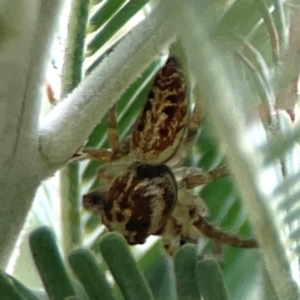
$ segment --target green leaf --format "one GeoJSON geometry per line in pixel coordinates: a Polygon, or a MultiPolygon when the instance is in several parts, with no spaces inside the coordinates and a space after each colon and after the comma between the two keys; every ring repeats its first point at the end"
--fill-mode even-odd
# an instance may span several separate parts
{"type": "Polygon", "coordinates": [[[79,249],[72,252],[69,257],[69,262],[71,267],[77,276],[84,288],[90,299],[97,300],[114,300],[110,286],[104,275],[102,270],[98,266],[95,259],[91,253],[87,250],[83,249],[79,249]]]}
{"type": "Polygon", "coordinates": [[[261,258],[259,249],[254,249],[248,250],[229,247],[224,247],[222,258],[224,262],[222,265],[223,274],[227,289],[231,299],[234,300],[238,300],[246,298],[250,300],[252,295],[256,289],[260,288],[261,283],[260,279],[261,279],[263,267],[263,263],[261,258]]]}
{"type": "MultiPolygon", "coordinates": [[[[39,300],[32,292],[31,290],[30,290],[20,282],[11,276],[8,275],[9,280],[12,282],[15,288],[20,294],[21,295],[27,300],[39,300]]],[[[1,287],[0,286],[0,291],[2,291],[1,287]]]]}
{"type": "Polygon", "coordinates": [[[68,94],[80,83],[82,75],[82,69],[84,48],[85,38],[85,31],[87,23],[88,14],[89,8],[89,0],[77,0],[71,2],[71,10],[68,27],[67,51],[65,53],[62,78],[62,96],[64,97],[68,94]]]}
{"type": "Polygon", "coordinates": [[[64,265],[52,233],[47,227],[42,227],[37,229],[30,234],[29,241],[32,256],[45,288],[50,299],[55,300],[60,300],[66,297],[76,295],[74,287],[68,275],[64,265]]]}
{"type": "Polygon", "coordinates": [[[223,34],[227,32],[233,32],[241,34],[245,36],[253,29],[260,20],[261,16],[260,12],[256,8],[255,1],[243,0],[239,0],[234,2],[234,3],[226,12],[220,21],[217,28],[219,32],[223,34]],[[248,13],[251,12],[251,14],[248,13]]]}
{"type": "Polygon", "coordinates": [[[300,138],[300,124],[295,124],[297,125],[293,127],[293,131],[286,132],[284,135],[282,134],[275,137],[270,141],[269,145],[265,146],[270,150],[266,152],[265,163],[267,165],[273,162],[279,158],[277,157],[281,157],[283,156],[289,151],[293,148],[295,141],[298,141],[300,138]]]}
{"type": "Polygon", "coordinates": [[[126,1],[127,0],[111,0],[107,1],[94,12],[90,19],[87,31],[87,33],[90,33],[96,30],[105,24],[122,6],[126,1]]]}
{"type": "Polygon", "coordinates": [[[175,267],[175,271],[177,287],[177,299],[183,299],[190,300],[199,299],[200,296],[198,290],[196,278],[196,267],[197,257],[196,246],[189,244],[182,246],[176,254],[174,259],[175,267]]]}
{"type": "Polygon", "coordinates": [[[159,240],[138,259],[138,265],[143,271],[146,278],[154,296],[155,300],[172,300],[176,299],[176,287],[175,276],[173,268],[173,259],[167,255],[163,249],[161,241],[159,240]]]}
{"type": "Polygon", "coordinates": [[[286,19],[284,8],[284,2],[281,0],[274,0],[274,8],[275,6],[274,17],[275,21],[278,32],[280,44],[282,50],[286,50],[288,42],[288,28],[287,24],[286,19]]]}
{"type": "Polygon", "coordinates": [[[1,300],[25,300],[26,298],[21,296],[21,295],[17,290],[12,283],[10,278],[2,271],[0,269],[0,290],[1,300]]]}
{"type": "Polygon", "coordinates": [[[119,29],[123,26],[141,9],[142,9],[149,0],[136,0],[134,1],[130,1],[115,15],[101,31],[94,36],[92,40],[88,43],[87,50],[87,55],[89,56],[93,54],[105,44],[119,29]]]}
{"type": "Polygon", "coordinates": [[[280,52],[279,45],[279,39],[277,30],[275,26],[272,14],[269,9],[264,0],[259,0],[255,2],[258,6],[259,11],[260,10],[264,20],[264,22],[269,34],[269,39],[273,56],[273,59],[275,63],[277,63],[279,58],[279,50],[280,52]]]}
{"type": "Polygon", "coordinates": [[[60,183],[61,210],[61,218],[63,226],[62,231],[62,237],[64,257],[67,257],[70,251],[77,247],[81,245],[81,224],[80,215],[81,201],[80,192],[78,167],[78,163],[72,163],[62,168],[59,175],[60,183]]]}
{"type": "Polygon", "coordinates": [[[108,234],[104,236],[100,243],[100,251],[118,285],[120,288],[125,299],[126,300],[150,300],[154,299],[150,289],[145,280],[132,255],[124,238],[118,234],[113,232],[108,234]]]}
{"type": "Polygon", "coordinates": [[[217,263],[214,259],[206,259],[197,263],[196,271],[196,275],[199,291],[204,300],[228,300],[229,298],[223,279],[222,271],[217,263]]]}

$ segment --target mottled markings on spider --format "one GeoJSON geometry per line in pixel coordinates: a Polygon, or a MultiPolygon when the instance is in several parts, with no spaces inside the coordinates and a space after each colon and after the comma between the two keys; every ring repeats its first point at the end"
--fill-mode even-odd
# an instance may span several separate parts
{"type": "Polygon", "coordinates": [[[169,159],[174,153],[183,137],[188,119],[188,105],[186,79],[179,63],[175,58],[171,57],[163,68],[158,73],[155,78],[151,89],[148,95],[145,105],[136,122],[133,131],[131,144],[132,150],[137,161],[149,164],[158,164],[163,163],[169,159]]]}
{"type": "Polygon", "coordinates": [[[188,102],[186,94],[186,80],[178,62],[174,58],[170,58],[162,69],[158,72],[145,104],[134,125],[131,142],[126,142],[125,151],[119,151],[122,147],[118,140],[114,111],[110,110],[110,131],[109,140],[112,151],[89,151],[92,158],[104,161],[114,162],[131,152],[133,153],[126,158],[131,158],[133,163],[119,161],[115,164],[104,166],[98,170],[98,176],[109,189],[89,193],[83,197],[83,205],[87,210],[101,215],[103,224],[110,230],[116,231],[123,235],[127,241],[131,245],[144,243],[146,238],[151,235],[160,235],[166,250],[171,255],[184,243],[188,241],[196,241],[203,235],[232,246],[249,248],[257,246],[254,240],[243,240],[233,235],[229,234],[210,224],[205,219],[207,210],[205,205],[198,195],[193,195],[190,189],[229,174],[227,168],[220,168],[205,174],[187,171],[177,183],[173,173],[179,165],[175,165],[175,169],[171,170],[165,164],[176,160],[177,156],[181,159],[182,151],[188,150],[194,141],[201,119],[201,109],[196,105],[191,116],[188,115],[188,102]],[[106,156],[110,160],[105,160],[106,156]]]}
{"type": "Polygon", "coordinates": [[[144,243],[146,238],[150,235],[157,235],[161,232],[172,212],[176,202],[177,196],[177,190],[176,181],[172,172],[166,165],[157,165],[157,166],[133,163],[122,175],[115,178],[110,187],[106,195],[106,199],[93,192],[85,196],[84,204],[86,202],[85,208],[91,211],[96,211],[101,214],[103,224],[111,230],[117,231],[123,235],[129,244],[139,244],[144,243]],[[98,207],[96,209],[93,203],[98,207]],[[95,200],[91,200],[94,196],[95,200]]]}

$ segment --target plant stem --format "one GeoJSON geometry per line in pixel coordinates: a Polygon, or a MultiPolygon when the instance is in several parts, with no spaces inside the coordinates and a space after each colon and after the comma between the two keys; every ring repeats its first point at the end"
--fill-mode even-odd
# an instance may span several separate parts
{"type": "MultiPolygon", "coordinates": [[[[64,97],[69,93],[80,83],[81,79],[83,59],[85,36],[86,27],[89,9],[89,1],[85,0],[73,0],[71,6],[71,10],[69,18],[68,35],[64,61],[62,80],[62,96],[64,97]]],[[[60,171],[60,186],[62,234],[62,240],[64,256],[66,257],[73,249],[81,245],[80,206],[80,191],[79,184],[78,163],[73,163],[66,166],[60,171]]]]}

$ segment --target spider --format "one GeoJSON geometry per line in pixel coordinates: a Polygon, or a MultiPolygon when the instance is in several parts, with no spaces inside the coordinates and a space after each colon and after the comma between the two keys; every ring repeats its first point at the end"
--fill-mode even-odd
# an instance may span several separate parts
{"type": "Polygon", "coordinates": [[[196,138],[201,121],[201,110],[197,100],[193,111],[189,114],[189,105],[186,78],[179,62],[175,57],[170,57],[156,76],[145,103],[133,127],[131,136],[120,143],[116,127],[115,106],[107,113],[108,133],[108,138],[111,148],[107,150],[83,149],[84,155],[91,159],[107,162],[98,171],[98,177],[106,186],[83,196],[83,205],[85,209],[101,216],[102,222],[110,230],[116,231],[122,234],[130,245],[143,244],[149,235],[158,235],[162,237],[164,247],[169,254],[173,254],[181,245],[188,241],[197,241],[202,235],[231,246],[247,248],[257,247],[255,240],[243,240],[236,236],[225,232],[206,221],[205,217],[207,213],[206,205],[200,198],[192,192],[192,188],[230,174],[225,166],[205,174],[196,169],[183,167],[183,163],[196,138]]]}

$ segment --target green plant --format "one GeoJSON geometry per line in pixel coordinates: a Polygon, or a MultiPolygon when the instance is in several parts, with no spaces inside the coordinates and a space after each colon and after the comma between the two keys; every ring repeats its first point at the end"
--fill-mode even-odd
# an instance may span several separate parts
{"type": "MultiPolygon", "coordinates": [[[[79,279],[80,285],[72,280],[64,265],[52,233],[45,226],[32,232],[30,239],[30,246],[34,262],[40,275],[47,294],[50,299],[122,299],[121,295],[126,299],[153,299],[157,290],[152,291],[147,282],[147,273],[142,273],[129,249],[125,240],[115,232],[104,236],[99,245],[101,253],[120,290],[116,292],[116,286],[109,283],[104,272],[99,265],[91,252],[85,249],[79,249],[72,252],[69,257],[69,263],[74,275],[79,279]]],[[[178,299],[198,299],[201,295],[206,299],[229,299],[222,277],[222,272],[216,261],[212,259],[202,259],[196,255],[196,246],[187,244],[180,249],[175,257],[175,270],[176,288],[178,299]]],[[[3,273],[0,280],[1,296],[5,299],[38,299],[33,291],[29,290],[16,280],[3,273]]]]}
{"type": "MultiPolygon", "coordinates": [[[[222,276],[215,263],[205,260],[199,262],[194,247],[187,245],[178,252],[175,258],[176,288],[171,263],[160,251],[157,243],[138,262],[146,277],[137,276],[141,284],[139,292],[156,299],[174,299],[177,288],[178,299],[203,293],[219,291],[224,299],[253,299],[253,286],[258,298],[299,299],[298,276],[299,229],[298,222],[298,192],[299,128],[291,123],[297,98],[295,88],[298,78],[299,52],[298,23],[299,19],[298,1],[263,0],[251,1],[237,0],[230,4],[220,1],[191,1],[187,3],[166,1],[109,2],[95,6],[83,0],[73,1],[71,11],[62,79],[62,103],[56,106],[38,126],[37,121],[40,96],[35,87],[41,84],[46,53],[45,47],[49,42],[52,28],[59,10],[59,1],[37,2],[27,7],[15,0],[2,4],[1,22],[3,51],[1,55],[3,67],[1,119],[0,125],[2,140],[1,155],[0,192],[3,210],[0,214],[1,239],[0,262],[5,266],[32,201],[33,194],[40,182],[62,167],[89,135],[87,146],[106,147],[105,122],[99,123],[110,106],[118,101],[119,119],[118,126],[122,137],[126,136],[146,94],[148,84],[160,65],[161,58],[176,34],[180,40],[172,46],[170,51],[182,57],[194,85],[194,94],[202,99],[208,113],[197,142],[186,164],[210,170],[224,160],[218,148],[224,149],[234,183],[226,178],[207,185],[201,191],[201,195],[209,205],[211,222],[246,237],[251,235],[243,210],[245,211],[254,234],[260,246],[260,251],[224,248],[224,263],[222,276]],[[143,11],[146,19],[118,40],[114,34],[138,11],[143,11]],[[224,280],[215,279],[204,284],[202,264],[224,280]],[[86,44],[89,61],[83,57],[86,32],[90,34],[103,26],[86,44]],[[161,287],[155,280],[158,274],[163,274],[167,287],[161,287]],[[88,16],[93,9],[95,13],[88,24],[88,16]],[[20,22],[13,17],[18,14],[23,15],[20,22]],[[267,112],[259,116],[258,108],[267,112]],[[82,73],[88,74],[81,81],[82,73]]],[[[95,174],[98,164],[94,162],[87,162],[80,165],[73,164],[65,167],[61,172],[62,247],[65,259],[73,249],[87,244],[87,236],[101,226],[99,220],[80,211],[81,193],[96,185],[95,174]]],[[[83,259],[99,277],[99,281],[108,298],[112,295],[118,299],[122,293],[125,299],[134,299],[129,289],[122,289],[124,278],[118,282],[122,292],[115,288],[111,291],[103,275],[97,271],[99,266],[85,250],[75,250],[70,257],[71,266],[85,288],[74,286],[56,252],[56,266],[62,271],[53,271],[62,277],[57,287],[51,280],[51,264],[47,257],[41,259],[42,276],[50,278],[45,288],[49,296],[59,292],[57,300],[67,296],[83,298],[97,292],[97,287],[93,287],[80,263],[83,259]]],[[[2,273],[2,290],[7,299],[35,299],[31,292],[17,281],[2,273]]],[[[47,240],[51,249],[57,248],[49,232],[43,229],[32,234],[31,245],[34,258],[42,254],[47,240]],[[33,246],[36,237],[46,240],[33,246]]],[[[100,242],[100,252],[105,242],[115,240],[126,256],[129,252],[115,234],[110,234],[100,242]]],[[[99,252],[99,234],[88,245],[94,252],[99,252]]],[[[204,250],[203,255],[213,252],[209,243],[204,250]]],[[[116,252],[115,256],[124,263],[124,257],[116,252]]],[[[106,271],[106,266],[100,260],[100,266],[106,271]]],[[[113,267],[107,262],[112,273],[113,267]]]]}

